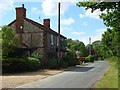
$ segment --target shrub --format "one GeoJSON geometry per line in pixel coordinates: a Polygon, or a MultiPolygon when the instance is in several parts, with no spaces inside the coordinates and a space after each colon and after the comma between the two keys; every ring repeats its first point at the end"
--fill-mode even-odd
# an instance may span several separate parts
{"type": "Polygon", "coordinates": [[[39,69],[40,65],[40,63],[39,59],[31,57],[28,57],[27,61],[28,63],[28,70],[35,70],[39,69]]]}
{"type": "Polygon", "coordinates": [[[2,35],[2,53],[3,57],[8,57],[9,55],[7,54],[12,53],[13,53],[16,47],[18,47],[20,42],[18,38],[16,36],[15,29],[14,31],[11,27],[7,26],[3,26],[1,27],[2,31],[1,29],[2,35]]]}
{"type": "Polygon", "coordinates": [[[40,62],[40,64],[41,68],[43,64],[43,60],[41,55],[36,51],[32,53],[31,56],[33,58],[35,58],[39,60],[40,62]]]}
{"type": "Polygon", "coordinates": [[[48,62],[48,68],[53,69],[57,68],[57,59],[54,57],[53,57],[49,59],[48,62]]]}
{"type": "Polygon", "coordinates": [[[7,58],[3,60],[2,61],[2,69],[3,73],[6,72],[13,72],[26,71],[33,71],[38,69],[40,65],[40,61],[38,59],[29,57],[30,58],[7,58]]]}
{"type": "Polygon", "coordinates": [[[94,62],[94,56],[92,55],[90,55],[86,57],[85,60],[87,62],[94,62]]]}
{"type": "Polygon", "coordinates": [[[61,60],[60,61],[60,66],[61,68],[65,68],[68,67],[68,62],[67,62],[63,59],[61,60]]]}
{"type": "Polygon", "coordinates": [[[31,56],[31,57],[36,58],[40,60],[42,60],[42,56],[37,52],[33,52],[31,56]]]}
{"type": "Polygon", "coordinates": [[[63,57],[63,59],[62,60],[66,62],[67,64],[68,62],[68,66],[72,66],[76,65],[77,61],[77,57],[75,53],[74,52],[69,50],[67,53],[67,56],[63,57]]]}

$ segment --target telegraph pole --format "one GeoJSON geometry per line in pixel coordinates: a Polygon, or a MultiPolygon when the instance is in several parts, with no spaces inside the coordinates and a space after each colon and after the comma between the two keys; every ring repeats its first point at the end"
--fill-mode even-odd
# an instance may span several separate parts
{"type": "Polygon", "coordinates": [[[89,37],[89,45],[90,43],[89,51],[89,55],[91,55],[91,37],[89,37]]]}
{"type": "Polygon", "coordinates": [[[58,66],[60,62],[60,1],[58,4],[58,66]]]}

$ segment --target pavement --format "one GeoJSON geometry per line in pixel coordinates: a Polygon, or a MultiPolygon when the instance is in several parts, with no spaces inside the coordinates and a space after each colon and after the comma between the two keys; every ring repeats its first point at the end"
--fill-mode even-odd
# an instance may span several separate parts
{"type": "Polygon", "coordinates": [[[36,80],[38,81],[34,82],[20,86],[16,87],[17,88],[91,88],[93,84],[94,85],[98,80],[100,80],[105,73],[106,71],[109,67],[109,63],[106,61],[95,61],[94,63],[86,66],[77,66],[73,68],[72,68],[69,70],[62,73],[51,76],[47,78],[40,80],[36,80]]]}

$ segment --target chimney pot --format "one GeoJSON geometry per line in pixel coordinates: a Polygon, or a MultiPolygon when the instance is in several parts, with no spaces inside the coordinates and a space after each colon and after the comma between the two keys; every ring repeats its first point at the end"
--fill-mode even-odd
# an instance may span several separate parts
{"type": "Polygon", "coordinates": [[[43,23],[44,21],[43,25],[48,28],[50,28],[50,19],[44,19],[43,23]]]}
{"type": "Polygon", "coordinates": [[[22,4],[23,9],[24,8],[24,4],[22,4]]]}

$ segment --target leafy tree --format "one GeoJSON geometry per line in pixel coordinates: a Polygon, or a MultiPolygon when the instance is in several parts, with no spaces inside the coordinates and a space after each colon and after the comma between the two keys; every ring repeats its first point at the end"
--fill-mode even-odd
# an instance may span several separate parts
{"type": "Polygon", "coordinates": [[[120,1],[118,2],[101,2],[101,0],[97,1],[99,2],[79,2],[78,1],[77,6],[81,7],[85,7],[86,11],[88,9],[92,9],[91,13],[92,12],[93,12],[98,9],[101,11],[105,11],[106,9],[106,13],[102,13],[100,16],[101,20],[102,18],[104,23],[108,28],[107,30],[102,36],[101,51],[104,57],[108,57],[112,55],[116,56],[120,55],[120,54],[118,54],[119,49],[120,51],[120,38],[119,40],[120,36],[120,28],[119,30],[120,26],[120,1]]]}
{"type": "Polygon", "coordinates": [[[6,57],[10,54],[8,53],[14,52],[14,50],[17,46],[18,48],[19,42],[19,41],[16,36],[16,34],[14,30],[8,26],[3,26],[2,29],[1,34],[2,32],[2,53],[3,57],[6,57]]]}
{"type": "Polygon", "coordinates": [[[100,49],[101,43],[101,41],[99,40],[96,41],[95,40],[92,44],[94,51],[95,55],[97,58],[100,57],[100,51],[101,47],[100,49]]]}
{"type": "Polygon", "coordinates": [[[106,29],[108,30],[103,33],[105,34],[102,34],[102,44],[106,46],[108,49],[107,53],[109,51],[111,52],[110,56],[111,55],[117,56],[118,54],[118,47],[119,45],[117,41],[118,40],[118,36],[117,38],[118,35],[116,35],[117,32],[113,29],[106,29]]]}
{"type": "Polygon", "coordinates": [[[104,2],[98,1],[100,2],[79,2],[78,1],[77,6],[81,7],[81,6],[85,7],[86,11],[88,9],[92,9],[92,13],[93,12],[98,9],[101,11],[107,10],[105,11],[108,13],[102,13],[100,16],[100,18],[102,18],[104,22],[105,25],[109,27],[109,26],[112,27],[120,27],[120,16],[119,18],[120,14],[120,9],[119,11],[120,7],[120,2],[104,2]]]}
{"type": "Polygon", "coordinates": [[[79,55],[84,56],[86,56],[86,48],[83,42],[82,42],[78,40],[76,40],[68,39],[67,41],[67,45],[68,49],[72,50],[73,51],[79,51],[79,55]]]}

